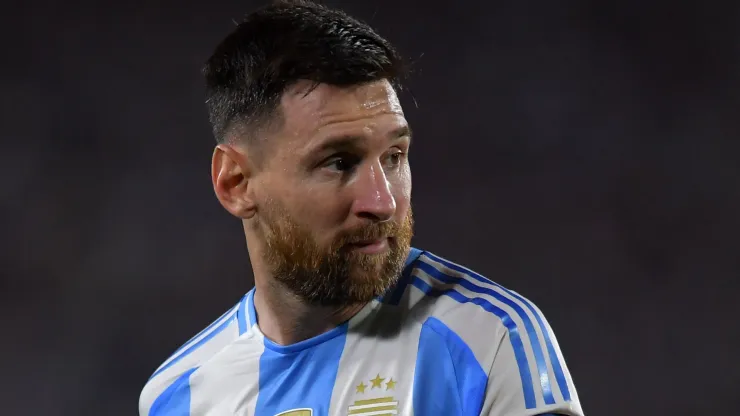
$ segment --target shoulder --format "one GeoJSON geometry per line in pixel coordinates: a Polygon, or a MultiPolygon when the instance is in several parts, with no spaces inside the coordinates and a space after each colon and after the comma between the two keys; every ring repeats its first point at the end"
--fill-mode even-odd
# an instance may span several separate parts
{"type": "Polygon", "coordinates": [[[516,347],[529,350],[523,338],[533,338],[537,335],[543,338],[549,334],[549,327],[541,311],[533,302],[521,295],[468,268],[427,251],[418,251],[413,261],[408,262],[404,278],[406,285],[404,297],[410,308],[419,310],[418,316],[428,325],[433,325],[456,336],[474,353],[483,367],[489,366],[498,345],[505,341],[509,341],[516,347]],[[526,333],[530,337],[522,337],[526,333]]]}
{"type": "Polygon", "coordinates": [[[158,400],[172,400],[171,395],[177,394],[178,386],[187,384],[187,378],[204,363],[209,360],[237,339],[250,325],[249,309],[247,304],[252,292],[250,292],[212,323],[181,346],[155,370],[144,386],[139,399],[139,408],[141,416],[150,415],[158,400]]]}
{"type": "MultiPolygon", "coordinates": [[[[419,251],[413,261],[408,261],[402,281],[407,285],[403,298],[407,303],[410,313],[421,320],[428,333],[433,332],[437,342],[443,342],[451,353],[473,357],[488,380],[489,390],[498,392],[486,396],[486,401],[492,401],[499,395],[510,395],[510,402],[528,409],[543,409],[542,413],[556,409],[569,409],[581,415],[574,386],[553,331],[542,312],[532,301],[517,293],[472,270],[429,252],[419,251]]],[[[497,406],[508,401],[497,401],[497,406]]]]}
{"type": "Polygon", "coordinates": [[[414,305],[426,298],[435,299],[434,306],[429,309],[431,315],[440,319],[446,318],[454,328],[470,326],[471,321],[488,324],[489,329],[492,325],[503,331],[517,321],[527,326],[531,322],[535,323],[543,318],[542,313],[533,302],[513,290],[503,286],[475,271],[428,251],[419,251],[417,257],[407,265],[406,274],[407,288],[410,304],[414,305]],[[457,320],[451,318],[464,318],[464,320],[457,320]]]}

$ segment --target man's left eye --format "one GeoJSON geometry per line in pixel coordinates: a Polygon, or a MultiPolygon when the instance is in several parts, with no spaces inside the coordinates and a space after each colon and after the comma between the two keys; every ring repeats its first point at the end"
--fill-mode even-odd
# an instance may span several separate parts
{"type": "Polygon", "coordinates": [[[405,158],[405,153],[404,153],[400,151],[395,152],[388,155],[388,164],[392,167],[398,166],[403,160],[404,156],[405,158]]]}

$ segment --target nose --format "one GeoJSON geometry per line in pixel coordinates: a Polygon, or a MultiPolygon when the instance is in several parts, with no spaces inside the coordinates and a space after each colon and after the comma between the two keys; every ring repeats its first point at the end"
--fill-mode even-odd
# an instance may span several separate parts
{"type": "Polygon", "coordinates": [[[391,190],[390,185],[379,161],[360,170],[355,185],[355,197],[352,208],[354,215],[378,222],[382,222],[390,220],[394,215],[396,208],[396,202],[391,190]]]}

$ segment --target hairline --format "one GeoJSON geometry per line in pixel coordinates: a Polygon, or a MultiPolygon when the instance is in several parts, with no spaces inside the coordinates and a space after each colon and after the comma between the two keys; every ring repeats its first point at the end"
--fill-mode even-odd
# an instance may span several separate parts
{"type": "Polygon", "coordinates": [[[296,80],[286,85],[280,95],[273,98],[269,104],[274,107],[259,114],[251,120],[245,120],[244,114],[236,114],[225,127],[223,135],[217,140],[221,143],[228,143],[235,144],[239,143],[254,144],[266,138],[260,136],[271,133],[284,126],[285,120],[285,113],[283,107],[282,99],[298,84],[305,82],[310,83],[307,87],[299,89],[293,93],[306,97],[322,84],[325,84],[344,89],[354,88],[382,81],[387,81],[394,93],[398,94],[400,89],[400,81],[387,77],[382,77],[346,85],[338,85],[303,79],[296,80]]]}

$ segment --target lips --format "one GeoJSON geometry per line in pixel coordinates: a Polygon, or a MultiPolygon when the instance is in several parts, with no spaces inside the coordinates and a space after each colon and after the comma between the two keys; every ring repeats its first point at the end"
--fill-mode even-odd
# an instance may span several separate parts
{"type": "Polygon", "coordinates": [[[367,254],[376,254],[387,250],[389,237],[381,237],[383,238],[368,240],[363,240],[356,242],[350,244],[350,248],[367,254]]]}
{"type": "Polygon", "coordinates": [[[381,242],[387,238],[388,237],[381,237],[383,238],[371,239],[370,239],[358,241],[351,243],[352,245],[361,246],[370,245],[381,242]]]}

